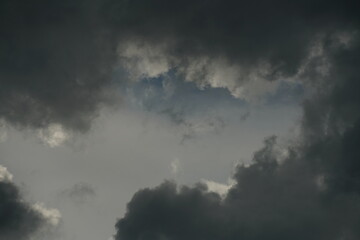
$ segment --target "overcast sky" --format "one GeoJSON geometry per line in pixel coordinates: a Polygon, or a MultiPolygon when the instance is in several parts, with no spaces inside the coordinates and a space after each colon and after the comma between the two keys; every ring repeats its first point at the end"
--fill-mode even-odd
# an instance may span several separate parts
{"type": "Polygon", "coordinates": [[[360,18],[358,1],[284,1],[241,1],[91,0],[37,1],[5,0],[0,3],[0,239],[13,240],[250,240],[276,239],[281,240],[356,240],[360,239],[360,100],[359,66],[360,62],[360,18]]]}

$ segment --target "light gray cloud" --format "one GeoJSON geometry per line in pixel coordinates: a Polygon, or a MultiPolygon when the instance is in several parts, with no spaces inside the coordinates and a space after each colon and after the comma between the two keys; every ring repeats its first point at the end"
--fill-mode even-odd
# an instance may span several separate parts
{"type": "Polygon", "coordinates": [[[63,190],[60,194],[61,196],[69,198],[72,201],[77,204],[82,204],[92,199],[96,196],[96,192],[95,190],[90,184],[86,183],[76,183],[70,188],[63,190]]]}

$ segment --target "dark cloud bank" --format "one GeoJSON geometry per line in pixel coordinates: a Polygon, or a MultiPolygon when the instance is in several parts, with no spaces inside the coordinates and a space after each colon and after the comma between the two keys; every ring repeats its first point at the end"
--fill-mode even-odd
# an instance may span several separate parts
{"type": "Polygon", "coordinates": [[[0,192],[1,198],[0,202],[1,206],[0,223],[0,234],[1,238],[6,239],[28,239],[31,234],[41,225],[42,220],[40,216],[27,205],[21,202],[18,190],[15,186],[7,183],[0,183],[0,192]]]}
{"type": "Polygon", "coordinates": [[[39,209],[31,205],[24,200],[17,186],[10,181],[6,180],[2,180],[0,183],[0,239],[13,240],[23,240],[36,239],[47,239],[46,228],[50,226],[48,220],[45,215],[43,215],[39,209]]]}
{"type": "Polygon", "coordinates": [[[59,1],[45,0],[25,1],[21,0],[11,1],[6,0],[0,2],[0,40],[1,53],[0,60],[0,116],[13,125],[20,127],[45,127],[51,123],[59,123],[70,129],[83,131],[88,129],[91,120],[96,114],[99,104],[109,102],[108,95],[106,88],[109,83],[109,78],[114,57],[115,49],[113,38],[98,16],[98,1],[59,1]]]}
{"type": "MultiPolygon", "coordinates": [[[[280,161],[275,149],[276,139],[272,137],[267,139],[264,147],[254,154],[253,163],[249,166],[239,166],[233,178],[237,181],[223,200],[218,194],[207,192],[204,186],[178,188],[175,184],[167,182],[156,188],[140,190],[129,203],[126,215],[116,223],[116,240],[165,239],[181,240],[186,239],[244,239],[248,240],[269,239],[360,240],[360,116],[359,72],[360,54],[358,1],[215,1],[167,1],[163,0],[145,1],[141,0],[127,1],[38,1],[1,1],[0,44],[0,116],[13,125],[23,127],[44,127],[51,123],[60,123],[69,128],[83,131],[87,129],[101,104],[109,102],[110,77],[117,57],[116,52],[118,45],[129,41],[162,47],[161,54],[166,56],[176,70],[194,64],[192,58],[220,58],[250,71],[265,62],[271,66],[262,76],[270,81],[300,75],[311,91],[311,96],[305,101],[300,136],[287,148],[288,156],[280,161]]],[[[2,209],[15,209],[0,214],[0,228],[3,233],[16,229],[16,239],[25,239],[39,220],[19,199],[17,190],[11,185],[0,185],[2,209]]],[[[206,73],[198,72],[197,80],[202,81],[206,73]]]]}
{"type": "MultiPolygon", "coordinates": [[[[53,123],[58,123],[69,129],[83,131],[89,129],[92,120],[97,114],[99,106],[106,105],[114,101],[111,80],[115,70],[124,67],[118,61],[118,51],[132,42],[138,48],[161,49],[155,55],[155,59],[164,57],[172,69],[182,75],[191,75],[193,81],[206,84],[206,76],[210,70],[198,65],[202,58],[225,59],[228,66],[239,65],[242,69],[242,76],[250,76],[253,71],[269,80],[292,76],[297,72],[308,56],[310,48],[319,37],[339,31],[351,30],[357,27],[359,18],[357,11],[359,4],[355,1],[220,1],[167,1],[163,0],[147,1],[107,0],[74,1],[36,0],[31,2],[23,0],[5,0],[0,3],[1,22],[0,27],[0,117],[15,126],[41,128],[53,123]],[[265,64],[267,71],[255,69],[265,64]],[[195,73],[188,73],[195,67],[195,73]]],[[[123,75],[117,77],[120,82],[125,81],[123,75]]]]}

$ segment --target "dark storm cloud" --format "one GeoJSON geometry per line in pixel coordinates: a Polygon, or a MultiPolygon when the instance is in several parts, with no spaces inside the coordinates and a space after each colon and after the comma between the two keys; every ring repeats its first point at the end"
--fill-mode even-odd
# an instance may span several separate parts
{"type": "Polygon", "coordinates": [[[0,238],[10,240],[27,240],[32,239],[33,236],[47,224],[47,221],[42,214],[27,203],[23,199],[20,193],[18,188],[12,183],[7,181],[1,181],[0,184],[0,238]]]}
{"type": "MultiPolygon", "coordinates": [[[[152,56],[146,64],[151,64],[148,70],[155,76],[172,68],[185,78],[194,78],[206,85],[215,83],[209,83],[209,72],[212,68],[207,63],[213,61],[216,66],[223,61],[234,71],[241,65],[241,73],[234,73],[236,78],[248,78],[255,71],[257,76],[273,79],[294,75],[305,60],[317,35],[351,29],[358,24],[359,18],[357,11],[359,4],[354,1],[231,1],[203,1],[199,0],[178,2],[159,0],[153,1],[99,0],[83,1],[79,0],[51,1],[45,0],[27,1],[21,0],[11,1],[5,0],[0,3],[1,14],[0,33],[0,117],[16,126],[41,128],[53,123],[59,123],[69,129],[83,131],[88,129],[100,106],[113,100],[109,85],[117,55],[129,42],[149,46],[152,56]],[[258,69],[263,63],[270,65],[269,69],[258,69]],[[160,46],[160,52],[156,52],[156,46],[160,46]],[[208,59],[199,65],[203,58],[208,59]],[[151,65],[160,60],[157,65],[151,65]],[[190,71],[195,67],[196,72],[190,71]]],[[[218,86],[227,87],[232,91],[237,85],[220,82],[218,86]]],[[[121,63],[120,69],[131,63],[127,52],[126,58],[121,63]]],[[[146,54],[135,55],[141,59],[147,59],[146,54]]],[[[122,81],[124,76],[117,76],[122,81]]]]}
{"type": "MultiPolygon", "coordinates": [[[[308,54],[309,49],[318,35],[349,28],[357,26],[359,19],[357,12],[359,5],[356,1],[288,1],[284,0],[268,1],[261,0],[255,1],[222,1],[218,0],[210,1],[195,0],[177,1],[156,0],[152,1],[134,0],[136,1],[109,1],[107,7],[108,13],[107,17],[108,23],[123,30],[123,37],[132,41],[139,40],[144,44],[165,46],[165,54],[171,59],[176,59],[175,67],[182,67],[191,64],[191,57],[225,58],[231,63],[239,63],[247,72],[265,61],[272,66],[270,72],[264,74],[269,79],[292,75],[296,73],[308,54]]],[[[197,77],[202,78],[206,73],[200,71],[197,77]]]]}
{"type": "Polygon", "coordinates": [[[332,39],[328,39],[325,47],[331,60],[332,69],[328,77],[316,83],[320,89],[314,98],[304,102],[303,133],[304,142],[302,150],[304,154],[304,158],[314,160],[310,163],[315,167],[320,168],[325,172],[325,178],[331,190],[338,192],[360,194],[360,171],[359,150],[356,146],[360,143],[360,98],[357,90],[360,86],[358,81],[360,76],[358,68],[360,64],[360,41],[359,36],[357,33],[351,43],[351,47],[338,46],[338,43],[332,39]]]}
{"type": "MultiPolygon", "coordinates": [[[[279,150],[275,137],[266,138],[264,148],[254,153],[252,164],[248,166],[242,165],[238,167],[233,177],[236,183],[223,199],[219,194],[208,192],[206,186],[200,185],[193,187],[179,187],[172,183],[167,182],[153,189],[145,189],[138,191],[128,205],[127,214],[116,223],[116,240],[165,239],[177,240],[188,239],[229,239],[259,240],[264,239],[354,240],[360,238],[360,152],[360,102],[359,87],[360,45],[358,16],[352,8],[359,4],[353,1],[331,2],[315,1],[288,2],[282,1],[268,2],[256,1],[252,3],[242,2],[241,6],[234,3],[218,5],[218,11],[213,10],[210,15],[203,14],[199,9],[211,8],[218,1],[212,1],[192,11],[185,1],[184,5],[172,8],[164,2],[162,9],[170,8],[169,15],[165,11],[154,19],[150,18],[148,25],[139,27],[139,32],[149,33],[145,30],[155,22],[159,25],[159,31],[154,33],[152,37],[157,38],[167,31],[183,40],[181,47],[191,44],[195,53],[213,45],[213,53],[221,52],[249,64],[261,58],[269,59],[272,63],[279,64],[277,71],[287,74],[297,71],[311,40],[317,33],[321,33],[321,54],[304,65],[301,73],[311,90],[303,104],[303,113],[300,135],[285,148],[279,150]],[[191,21],[195,16],[204,21],[214,19],[211,25],[204,24],[204,31],[186,32],[192,29],[181,28],[185,22],[176,20],[186,5],[189,11],[187,20],[191,21]],[[214,30],[214,39],[210,35],[211,27],[220,26],[223,22],[216,17],[226,8],[229,14],[223,17],[230,24],[214,30]],[[208,32],[210,40],[201,42],[195,37],[208,32]],[[238,41],[225,31],[238,28],[238,41]],[[217,44],[220,38],[225,38],[229,45],[222,48],[217,44]],[[328,67],[325,72],[319,71],[325,60],[328,67]],[[159,21],[166,17],[170,19],[163,26],[159,21]],[[175,23],[179,25],[173,30],[167,26],[175,23]],[[349,31],[351,37],[339,33],[349,31]],[[235,21],[243,18],[243,23],[235,21]],[[222,31],[218,36],[216,30],[222,31]]],[[[156,11],[156,7],[149,5],[147,12],[156,11]]],[[[136,7],[137,0],[128,4],[136,7]]],[[[138,22],[128,22],[136,26],[138,22]]]]}
{"type": "Polygon", "coordinates": [[[144,189],[136,193],[128,206],[127,214],[116,223],[117,233],[114,239],[121,240],[154,239],[171,239],[175,240],[188,239],[204,240],[219,239],[247,239],[251,240],[270,239],[307,239],[314,240],[343,239],[354,240],[359,238],[360,208],[360,196],[355,193],[334,193],[327,180],[322,178],[323,172],[314,169],[301,158],[299,153],[291,152],[289,158],[282,164],[278,163],[275,147],[276,137],[266,139],[264,148],[254,154],[253,164],[249,166],[239,166],[234,177],[236,184],[229,191],[224,199],[216,193],[208,192],[206,186],[199,185],[195,187],[178,187],[173,183],[167,182],[154,189],[144,189]]]}
{"type": "Polygon", "coordinates": [[[89,128],[90,120],[96,115],[96,111],[100,103],[110,102],[109,93],[106,88],[109,83],[109,75],[115,55],[115,45],[110,32],[102,24],[97,14],[99,7],[98,1],[72,1],[68,0],[62,1],[43,0],[29,1],[18,0],[14,1],[5,0],[0,2],[0,13],[1,17],[0,30],[0,85],[0,117],[18,127],[44,127],[51,123],[59,123],[68,128],[83,131],[89,128]]]}

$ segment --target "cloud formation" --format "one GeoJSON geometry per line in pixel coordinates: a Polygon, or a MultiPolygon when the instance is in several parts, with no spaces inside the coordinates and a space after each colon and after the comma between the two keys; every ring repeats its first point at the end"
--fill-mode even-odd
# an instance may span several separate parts
{"type": "Polygon", "coordinates": [[[149,2],[139,0],[135,1],[110,1],[111,10],[107,16],[108,22],[122,30],[122,38],[118,48],[119,55],[130,75],[136,78],[143,77],[157,77],[174,71],[186,81],[193,81],[201,88],[211,87],[228,89],[234,97],[251,101],[265,94],[276,90],[280,81],[288,81],[292,78],[296,78],[303,67],[308,63],[309,59],[317,58],[313,51],[323,36],[340,30],[345,31],[357,26],[359,18],[354,9],[360,6],[354,1],[286,1],[282,0],[270,1],[212,1],[208,2],[200,1],[181,1],[171,2],[159,0],[149,2]]]}
{"type": "Polygon", "coordinates": [[[323,36],[341,30],[346,32],[357,26],[359,19],[355,9],[359,7],[355,1],[286,1],[282,0],[270,1],[211,1],[206,3],[200,0],[175,2],[159,0],[149,2],[140,0],[130,1],[125,0],[57,1],[38,0],[31,3],[23,0],[9,1],[1,1],[0,47],[2,53],[0,59],[0,117],[13,125],[18,127],[45,128],[52,124],[59,124],[68,129],[80,131],[85,131],[90,128],[92,119],[97,115],[100,106],[107,105],[115,100],[112,81],[123,82],[133,78],[137,81],[142,79],[160,76],[173,72],[183,80],[195,82],[199,88],[227,88],[233,96],[250,101],[277,89],[280,82],[294,78],[314,55],[311,50],[323,36]]]}
{"type": "Polygon", "coordinates": [[[41,0],[30,2],[21,0],[11,1],[0,2],[1,15],[0,34],[1,38],[0,45],[1,49],[0,64],[0,117],[15,126],[20,127],[43,128],[52,123],[61,125],[72,130],[85,131],[90,127],[91,119],[96,116],[99,105],[110,101],[110,94],[107,87],[110,81],[111,69],[115,54],[115,45],[110,33],[102,26],[101,21],[98,17],[99,5],[96,1],[47,1],[41,0]]]}
{"type": "MultiPolygon", "coordinates": [[[[249,166],[239,166],[234,177],[236,183],[226,192],[218,193],[204,184],[200,184],[194,187],[178,186],[174,183],[166,182],[156,188],[139,190],[128,205],[128,210],[125,216],[116,223],[117,233],[114,239],[125,240],[148,239],[252,239],[322,239],[358,239],[360,233],[358,229],[360,209],[358,192],[344,192],[345,188],[335,192],[330,180],[332,176],[320,169],[316,169],[306,161],[315,161],[315,159],[303,159],[302,153],[293,150],[284,162],[280,164],[276,150],[276,137],[270,137],[265,142],[265,146],[254,154],[253,163],[249,166]]],[[[320,153],[318,157],[324,157],[320,153]]]]}
{"type": "Polygon", "coordinates": [[[10,240],[22,240],[45,239],[49,239],[49,235],[59,224],[61,216],[58,210],[45,208],[43,204],[39,203],[32,205],[28,203],[23,199],[19,190],[16,185],[13,184],[12,180],[13,176],[9,173],[5,167],[0,166],[0,238],[10,240]]]}
{"type": "MultiPolygon", "coordinates": [[[[157,23],[159,31],[150,32],[151,38],[159,40],[167,30],[170,36],[175,36],[175,53],[178,46],[185,55],[200,54],[220,55],[247,66],[258,66],[259,61],[268,61],[272,68],[264,77],[269,80],[285,77],[299,76],[309,89],[307,98],[303,103],[303,114],[299,136],[292,140],[285,149],[278,149],[275,136],[265,139],[263,148],[254,153],[252,164],[238,166],[233,177],[235,182],[223,197],[202,184],[193,187],[179,186],[171,182],[166,182],[156,188],[139,190],[128,204],[127,214],[117,222],[115,240],[164,239],[180,240],[185,239],[241,239],[254,240],[267,239],[354,240],[360,238],[360,166],[359,162],[360,124],[359,71],[360,59],[359,18],[352,8],[359,5],[353,1],[310,1],[288,2],[283,1],[229,2],[221,5],[216,1],[201,6],[199,1],[192,5],[175,6],[165,3],[161,9],[169,9],[169,16],[165,10],[156,18],[150,18],[149,23],[143,26],[137,21],[129,22],[138,27],[134,34],[148,33],[148,26],[157,23]],[[189,13],[186,19],[190,21],[196,17],[204,29],[184,27],[185,21],[175,21],[182,16],[184,6],[189,13]],[[222,25],[221,15],[229,25],[222,25]],[[164,18],[170,18],[163,24],[159,23],[164,18]],[[170,24],[178,24],[176,28],[169,28],[170,24]],[[201,15],[203,9],[211,10],[201,15]],[[193,52],[186,52],[188,45],[193,52]]],[[[158,9],[155,4],[151,5],[137,19],[158,9]]],[[[135,1],[129,6],[135,6],[140,1],[135,1]]]]}
{"type": "MultiPolygon", "coordinates": [[[[246,239],[250,240],[269,239],[351,240],[360,238],[359,226],[360,222],[360,166],[359,162],[360,122],[359,74],[357,69],[360,64],[359,13],[360,3],[350,0],[276,1],[194,0],[176,1],[158,0],[150,1],[138,0],[44,1],[4,1],[0,2],[0,85],[0,118],[17,127],[41,128],[40,137],[52,147],[66,140],[64,129],[87,131],[101,104],[112,103],[112,81],[138,80],[172,74],[183,81],[194,82],[200,89],[213,88],[226,88],[235,97],[250,101],[276,89],[280,82],[301,80],[308,90],[299,138],[285,150],[286,156],[278,154],[275,137],[266,138],[264,147],[255,153],[251,165],[238,167],[234,176],[235,184],[222,196],[215,192],[209,192],[206,185],[200,184],[194,187],[178,187],[169,181],[156,188],[140,190],[129,203],[127,214],[117,222],[116,240],[159,239],[246,239]]],[[[23,201],[9,174],[2,172],[0,187],[1,198],[0,235],[8,239],[29,239],[35,231],[41,227],[47,217],[52,217],[52,223],[57,223],[58,215],[55,211],[46,211],[39,205],[32,207],[23,201]]],[[[207,126],[218,126],[211,122],[207,126]]]]}

